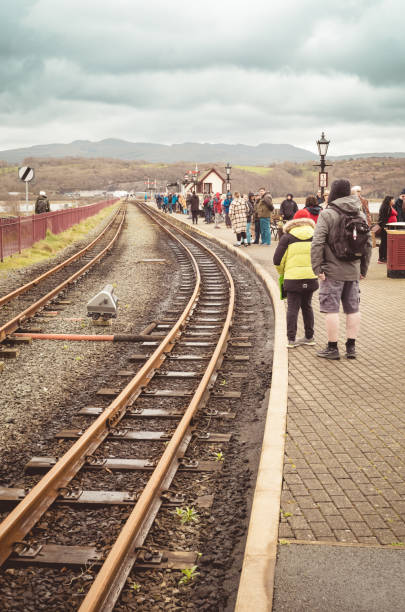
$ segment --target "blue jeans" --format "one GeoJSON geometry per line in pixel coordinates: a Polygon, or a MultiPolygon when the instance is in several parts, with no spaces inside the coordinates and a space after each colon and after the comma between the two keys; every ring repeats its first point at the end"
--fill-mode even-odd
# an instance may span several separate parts
{"type": "Polygon", "coordinates": [[[251,222],[247,222],[246,237],[247,235],[247,243],[250,244],[251,242],[251,234],[250,232],[251,222]]]}
{"type": "Polygon", "coordinates": [[[262,243],[265,244],[270,245],[271,243],[270,220],[269,218],[260,218],[260,231],[262,238],[262,243]]]}

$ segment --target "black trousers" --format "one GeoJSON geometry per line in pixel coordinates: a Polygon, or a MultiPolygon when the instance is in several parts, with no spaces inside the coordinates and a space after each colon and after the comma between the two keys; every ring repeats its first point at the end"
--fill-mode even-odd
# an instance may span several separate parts
{"type": "Polygon", "coordinates": [[[386,261],[387,259],[387,234],[385,229],[382,229],[380,235],[379,256],[379,260],[382,261],[386,261]]]}
{"type": "Polygon", "coordinates": [[[287,336],[289,341],[293,341],[296,339],[297,327],[297,323],[299,311],[301,308],[305,331],[305,337],[309,339],[313,337],[314,333],[314,316],[311,302],[314,291],[309,291],[295,292],[287,291],[287,336]]]}
{"type": "Polygon", "coordinates": [[[254,244],[258,244],[259,243],[260,233],[260,221],[259,219],[255,219],[254,223],[255,229],[255,237],[254,244]]]}
{"type": "Polygon", "coordinates": [[[242,231],[242,232],[236,234],[237,240],[238,241],[240,242],[242,239],[244,240],[248,239],[246,237],[246,231],[242,231]]]}
{"type": "Polygon", "coordinates": [[[192,220],[193,224],[198,224],[198,211],[191,211],[192,213],[192,220]]]}

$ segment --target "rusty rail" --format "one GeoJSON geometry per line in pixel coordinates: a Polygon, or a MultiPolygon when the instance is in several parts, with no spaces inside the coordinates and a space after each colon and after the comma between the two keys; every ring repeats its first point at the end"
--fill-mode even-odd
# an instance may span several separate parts
{"type": "Polygon", "coordinates": [[[217,262],[229,283],[229,302],[226,320],[215,350],[204,375],[193,397],[171,439],[125,525],[94,581],[80,608],[80,612],[104,612],[112,610],[121,590],[124,581],[136,559],[136,553],[137,539],[147,520],[150,510],[160,493],[166,475],[176,460],[178,450],[197,411],[203,396],[208,387],[218,361],[225,350],[228,339],[234,309],[235,293],[233,280],[227,268],[215,254],[190,235],[176,227],[176,232],[181,234],[205,249],[217,262]]]}
{"type": "MultiPolygon", "coordinates": [[[[197,263],[191,252],[182,245],[188,253],[193,263],[196,276],[196,283],[193,293],[180,318],[144,365],[130,382],[110,405],[59,460],[5,519],[0,525],[0,565],[4,563],[12,552],[14,543],[22,540],[59,495],[60,489],[67,486],[86,462],[88,456],[92,454],[109,434],[109,430],[117,424],[125,414],[126,408],[130,402],[135,400],[153,376],[155,369],[159,368],[165,359],[165,353],[170,352],[174,346],[174,342],[179,336],[188,316],[192,311],[199,295],[201,278],[197,263]]],[[[176,238],[170,231],[164,228],[175,240],[176,238]]]]}
{"type": "Polygon", "coordinates": [[[117,210],[110,221],[101,233],[87,246],[66,260],[29,282],[6,295],[0,298],[0,306],[1,306],[16,298],[44,280],[48,277],[81,257],[99,241],[111,226],[120,210],[119,206],[117,210]]]}
{"type": "MultiPolygon", "coordinates": [[[[89,262],[74,274],[60,284],[45,295],[9,321],[0,327],[0,343],[4,341],[7,336],[17,330],[22,322],[36,313],[49,301],[58,294],[69,284],[75,280],[102,258],[106,252],[110,249],[118,237],[122,228],[125,218],[125,209],[120,224],[114,236],[105,248],[89,262]]],[[[117,212],[111,222],[103,231],[99,238],[109,229],[120,211],[117,212]]],[[[61,268],[58,266],[45,274],[49,277],[49,272],[54,272],[61,268]]],[[[40,282],[36,278],[30,285],[40,282]]],[[[79,257],[77,253],[73,258],[79,257]]],[[[88,250],[89,246],[84,250],[88,250]]],[[[72,257],[71,259],[66,261],[72,261],[72,257]]]]}

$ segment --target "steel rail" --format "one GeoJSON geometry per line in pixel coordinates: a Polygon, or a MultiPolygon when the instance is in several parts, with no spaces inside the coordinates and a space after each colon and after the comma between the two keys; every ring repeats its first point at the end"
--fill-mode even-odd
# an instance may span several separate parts
{"type": "MultiPolygon", "coordinates": [[[[203,397],[207,390],[218,361],[225,350],[229,336],[229,332],[232,321],[235,299],[235,290],[232,277],[226,267],[217,255],[193,237],[176,227],[176,231],[203,248],[215,259],[222,270],[229,284],[229,303],[225,323],[216,347],[202,379],[180,422],[128,519],[95,579],[80,608],[80,612],[104,612],[112,610],[121,590],[123,581],[120,575],[124,571],[125,578],[129,573],[136,558],[137,538],[147,520],[150,509],[161,492],[161,487],[167,473],[177,460],[177,453],[196,413],[203,397]]],[[[148,210],[149,215],[155,217],[148,210]]],[[[146,209],[141,205],[142,210],[146,209]]]]}
{"type": "MultiPolygon", "coordinates": [[[[97,261],[103,257],[106,252],[110,249],[118,237],[124,223],[126,210],[121,208],[120,210],[123,210],[123,216],[116,233],[106,247],[88,263],[71,276],[34,303],[6,323],[0,327],[0,343],[4,341],[7,336],[17,330],[22,322],[37,312],[49,301],[58,294],[69,284],[79,277],[88,269],[94,265],[97,261]]],[[[115,220],[116,216],[115,217],[111,223],[115,220]]]]}
{"type": "Polygon", "coordinates": [[[22,286],[0,298],[0,306],[4,305],[18,296],[24,293],[50,276],[82,256],[97,243],[108,230],[112,224],[122,207],[119,207],[108,224],[98,236],[87,246],[56,266],[22,286]]]}
{"type": "MultiPolygon", "coordinates": [[[[60,489],[67,486],[85,464],[87,459],[100,445],[108,435],[111,428],[115,426],[125,414],[127,406],[136,399],[143,389],[153,377],[155,369],[159,368],[165,359],[165,354],[171,351],[177,338],[181,335],[181,331],[198,300],[200,289],[201,277],[196,260],[188,248],[181,244],[190,257],[195,271],[196,279],[194,291],[181,316],[157,348],[135,376],[113,401],[72,446],[3,521],[0,525],[0,566],[4,563],[12,552],[14,543],[22,540],[59,495],[60,489]]],[[[179,241],[167,228],[163,228],[174,240],[179,241]]]]}

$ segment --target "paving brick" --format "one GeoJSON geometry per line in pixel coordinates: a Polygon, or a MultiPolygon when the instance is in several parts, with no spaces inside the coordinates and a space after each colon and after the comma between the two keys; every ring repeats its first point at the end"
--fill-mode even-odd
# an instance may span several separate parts
{"type": "Polygon", "coordinates": [[[297,498],[296,496],[296,501],[299,506],[302,510],[307,509],[317,509],[318,505],[314,502],[310,496],[298,496],[297,498]]]}
{"type": "Polygon", "coordinates": [[[333,503],[329,502],[322,502],[324,503],[319,503],[317,504],[323,516],[328,517],[326,516],[336,515],[340,515],[340,512],[333,503]]]}
{"type": "Polygon", "coordinates": [[[312,524],[312,522],[320,521],[324,521],[325,520],[319,509],[303,509],[303,513],[307,521],[312,524]]]}
{"type": "Polygon", "coordinates": [[[326,502],[331,501],[331,499],[327,493],[325,492],[327,491],[314,489],[309,491],[310,494],[312,498],[315,502],[326,502]]]}
{"type": "Polygon", "coordinates": [[[365,523],[361,521],[362,522],[349,522],[349,527],[353,534],[357,537],[369,537],[373,536],[373,532],[371,530],[365,523]]]}
{"type": "Polygon", "coordinates": [[[372,515],[363,515],[363,519],[371,529],[383,529],[387,526],[385,522],[379,515],[375,514],[370,514],[372,515]]]}
{"type": "Polygon", "coordinates": [[[337,540],[341,542],[354,542],[352,543],[358,542],[358,541],[355,535],[349,530],[343,530],[337,529],[339,530],[334,530],[334,534],[337,540]]]}
{"type": "Polygon", "coordinates": [[[326,522],[316,522],[312,523],[311,521],[310,525],[311,529],[316,537],[325,536],[331,537],[334,535],[333,532],[329,526],[326,522]]]}
{"type": "Polygon", "coordinates": [[[279,538],[293,538],[294,534],[290,526],[286,523],[280,523],[279,526],[279,538]]]}
{"type": "Polygon", "coordinates": [[[345,520],[349,522],[353,522],[362,521],[362,517],[360,513],[354,508],[341,508],[340,511],[345,520]]]}
{"type": "Polygon", "coordinates": [[[373,537],[358,537],[358,541],[361,543],[366,544],[379,544],[379,543],[376,537],[372,536],[373,537]]]}
{"type": "Polygon", "coordinates": [[[378,540],[380,544],[384,545],[393,543],[398,542],[398,539],[393,532],[389,529],[374,529],[374,534],[375,536],[378,540]]]}
{"type": "Polygon", "coordinates": [[[351,501],[344,495],[340,496],[331,496],[331,499],[337,508],[349,508],[353,507],[353,505],[351,501]]]}
{"type": "Polygon", "coordinates": [[[328,524],[333,530],[345,530],[349,529],[349,527],[345,520],[339,515],[340,516],[332,515],[328,515],[325,517],[328,524]]]}
{"type": "Polygon", "coordinates": [[[316,538],[313,533],[310,529],[302,530],[303,529],[299,529],[295,530],[295,538],[298,540],[316,540],[316,538]]]}
{"type": "Polygon", "coordinates": [[[288,517],[288,523],[289,525],[294,531],[302,529],[309,529],[309,525],[304,516],[290,516],[292,517],[288,517]]]}

